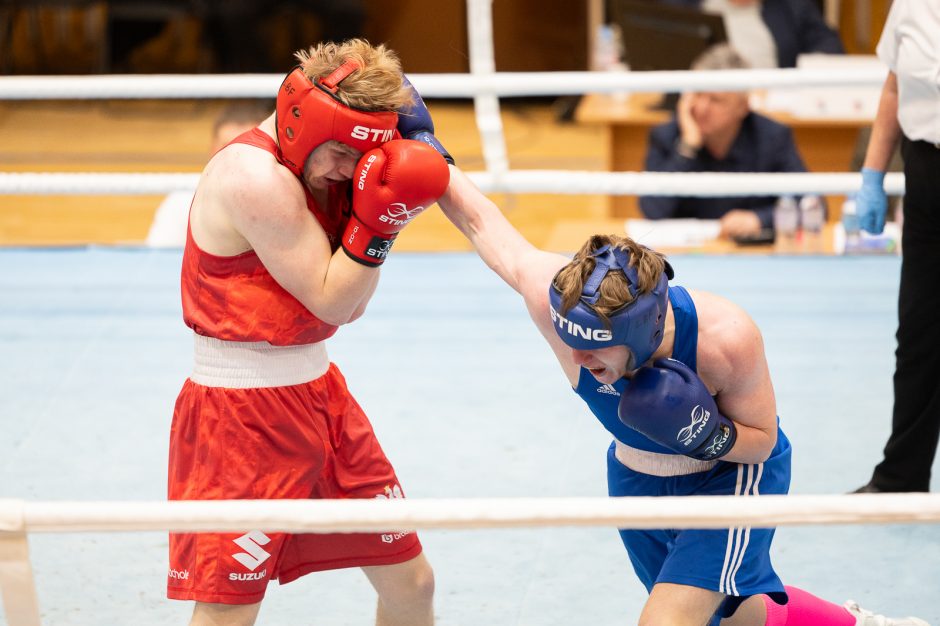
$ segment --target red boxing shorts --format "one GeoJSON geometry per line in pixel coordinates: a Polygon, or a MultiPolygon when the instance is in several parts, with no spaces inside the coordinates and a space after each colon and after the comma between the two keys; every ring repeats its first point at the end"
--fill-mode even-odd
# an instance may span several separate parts
{"type": "MultiPolygon", "coordinates": [[[[349,498],[397,498],[404,497],[395,473],[379,444],[368,420],[347,389],[345,380],[335,365],[330,364],[325,374],[309,382],[287,386],[244,388],[206,386],[187,379],[177,400],[171,431],[168,486],[169,500],[349,498]]],[[[238,533],[171,533],[167,596],[172,599],[231,604],[251,604],[262,600],[269,579],[285,583],[311,572],[339,568],[396,564],[413,559],[422,552],[416,533],[302,534],[273,533],[247,529],[238,533]]]]}

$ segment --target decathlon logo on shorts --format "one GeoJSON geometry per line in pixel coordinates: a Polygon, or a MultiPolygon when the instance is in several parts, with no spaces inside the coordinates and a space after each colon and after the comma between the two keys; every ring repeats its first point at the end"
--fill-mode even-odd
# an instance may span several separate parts
{"type": "Polygon", "coordinates": [[[616,396],[622,395],[614,388],[612,384],[604,384],[597,388],[597,392],[604,394],[616,396]]]}
{"type": "Polygon", "coordinates": [[[684,446],[688,446],[698,436],[708,423],[711,414],[700,405],[696,405],[692,410],[690,416],[692,420],[690,425],[680,430],[677,435],[677,441],[681,442],[684,446]]]}
{"type": "Polygon", "coordinates": [[[377,499],[397,499],[404,498],[403,493],[399,485],[396,484],[391,486],[385,485],[383,493],[378,494],[374,497],[377,499]]]}
{"type": "MultiPolygon", "coordinates": [[[[249,570],[253,571],[272,555],[260,547],[267,544],[272,540],[260,531],[255,530],[245,534],[232,541],[245,551],[233,554],[232,557],[249,570]]],[[[263,571],[256,578],[262,578],[264,574],[263,571]]],[[[235,579],[233,573],[230,578],[235,579]]]]}
{"type": "Polygon", "coordinates": [[[188,580],[189,576],[189,570],[177,570],[171,568],[168,572],[168,578],[179,580],[188,580]]]}

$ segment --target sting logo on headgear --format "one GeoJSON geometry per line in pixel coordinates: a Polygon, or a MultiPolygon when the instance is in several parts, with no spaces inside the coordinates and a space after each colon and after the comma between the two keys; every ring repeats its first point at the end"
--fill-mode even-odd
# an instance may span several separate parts
{"type": "Polygon", "coordinates": [[[350,60],[341,65],[327,77],[311,81],[300,67],[295,68],[285,78],[278,92],[276,110],[276,127],[279,150],[279,160],[297,176],[302,175],[304,165],[311,152],[319,145],[331,140],[339,141],[364,153],[399,136],[397,130],[398,114],[391,111],[367,111],[351,107],[343,103],[336,95],[340,83],[360,67],[357,62],[350,60]]]}
{"type": "Polygon", "coordinates": [[[583,285],[581,296],[577,303],[566,312],[562,312],[562,295],[556,286],[557,274],[549,289],[550,314],[555,330],[564,343],[575,349],[582,350],[598,349],[616,345],[626,345],[633,354],[634,364],[638,367],[649,360],[662,341],[667,307],[668,280],[674,276],[672,268],[667,262],[656,287],[650,293],[638,294],[639,281],[636,268],[630,266],[630,256],[627,250],[604,245],[593,253],[595,260],[595,268],[583,285]],[[607,274],[615,271],[622,272],[626,278],[628,287],[633,299],[608,315],[610,324],[606,324],[594,307],[600,296],[600,286],[607,274]]]}

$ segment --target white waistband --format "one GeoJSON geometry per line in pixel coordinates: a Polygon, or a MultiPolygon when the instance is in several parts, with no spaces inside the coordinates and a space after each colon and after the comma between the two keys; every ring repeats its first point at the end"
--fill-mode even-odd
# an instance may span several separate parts
{"type": "Polygon", "coordinates": [[[615,457],[626,467],[637,472],[660,477],[679,476],[708,471],[717,465],[718,460],[705,461],[678,454],[665,454],[637,449],[615,440],[615,457]]]}
{"type": "Polygon", "coordinates": [[[232,342],[194,334],[194,366],[191,381],[207,387],[246,388],[277,387],[302,384],[316,379],[325,374],[330,364],[324,342],[294,346],[273,346],[266,342],[232,342]]]}

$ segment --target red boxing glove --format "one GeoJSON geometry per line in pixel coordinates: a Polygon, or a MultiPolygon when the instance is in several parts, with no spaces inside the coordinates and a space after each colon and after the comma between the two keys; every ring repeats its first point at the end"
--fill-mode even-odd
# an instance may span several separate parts
{"type": "Polygon", "coordinates": [[[383,264],[397,233],[443,194],[449,182],[449,168],[443,157],[430,146],[416,140],[392,140],[364,154],[358,163],[353,180],[353,199],[352,214],[342,237],[342,247],[349,257],[362,264],[375,267],[383,264]]]}

